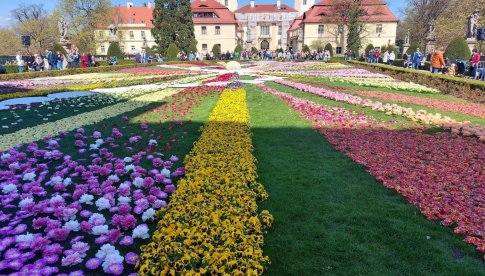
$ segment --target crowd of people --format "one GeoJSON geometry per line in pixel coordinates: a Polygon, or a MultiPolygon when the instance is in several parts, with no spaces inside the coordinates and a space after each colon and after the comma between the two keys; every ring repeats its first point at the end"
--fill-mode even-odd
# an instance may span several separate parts
{"type": "Polygon", "coordinates": [[[191,53],[187,54],[181,51],[177,54],[177,59],[183,61],[187,60],[190,61],[217,60],[273,60],[277,59],[282,60],[316,60],[327,61],[331,58],[331,54],[329,50],[319,51],[315,51],[307,53],[300,51],[296,51],[288,50],[284,51],[280,50],[280,51],[261,50],[259,51],[240,51],[242,52],[234,51],[232,52],[228,51],[220,53],[215,54],[211,51],[206,53],[196,52],[198,53],[189,52],[191,53]]]}
{"type": "Polygon", "coordinates": [[[18,52],[16,56],[16,61],[19,73],[23,73],[25,69],[30,72],[33,71],[40,71],[61,70],[73,68],[78,68],[97,67],[99,64],[91,53],[79,53],[79,49],[74,47],[64,54],[60,51],[54,52],[50,49],[47,49],[43,55],[40,51],[34,54],[30,52],[28,53],[26,58],[22,56],[22,52],[18,52]]]}

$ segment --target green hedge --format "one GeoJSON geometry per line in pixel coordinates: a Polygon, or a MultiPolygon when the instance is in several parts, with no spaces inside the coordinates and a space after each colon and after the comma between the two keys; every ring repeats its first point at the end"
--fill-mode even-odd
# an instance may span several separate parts
{"type": "Polygon", "coordinates": [[[477,102],[484,103],[485,101],[485,82],[477,80],[463,78],[440,74],[433,74],[428,71],[420,70],[421,71],[399,67],[380,64],[373,64],[355,61],[348,61],[356,67],[363,67],[371,71],[386,74],[403,81],[409,81],[437,89],[444,94],[449,94],[458,97],[477,102]]]}

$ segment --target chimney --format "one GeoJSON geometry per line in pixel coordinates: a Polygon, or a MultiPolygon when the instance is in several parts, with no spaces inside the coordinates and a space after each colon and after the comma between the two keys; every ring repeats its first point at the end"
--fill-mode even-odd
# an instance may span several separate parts
{"type": "Polygon", "coordinates": [[[277,0],[276,3],[276,4],[278,11],[281,7],[281,0],[277,0]]]}
{"type": "Polygon", "coordinates": [[[151,9],[152,8],[152,4],[150,0],[148,0],[147,7],[147,8],[151,9]]]}
{"type": "Polygon", "coordinates": [[[255,6],[255,1],[253,0],[251,0],[250,3],[251,8],[254,8],[255,6]]]}
{"type": "Polygon", "coordinates": [[[127,7],[129,10],[132,6],[133,8],[133,2],[127,2],[127,7]]]}

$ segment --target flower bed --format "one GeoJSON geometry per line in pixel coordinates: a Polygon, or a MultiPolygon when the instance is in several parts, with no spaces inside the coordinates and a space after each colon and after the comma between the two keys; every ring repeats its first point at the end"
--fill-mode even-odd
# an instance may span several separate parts
{"type": "Polygon", "coordinates": [[[257,214],[257,200],[268,198],[264,188],[256,182],[256,161],[252,154],[252,145],[248,110],[245,100],[246,94],[244,90],[225,90],[203,129],[199,140],[185,160],[186,178],[179,181],[177,190],[165,211],[157,213],[158,222],[157,229],[152,236],[152,242],[142,248],[139,275],[168,274],[185,274],[190,275],[209,274],[260,275],[269,259],[264,257],[261,249],[263,242],[263,229],[271,225],[272,217],[267,211],[257,214]]]}
{"type": "Polygon", "coordinates": [[[145,113],[133,119],[140,122],[134,125],[126,116],[115,128],[100,125],[98,130],[88,134],[83,128],[68,134],[63,133],[58,137],[46,137],[43,142],[21,146],[0,153],[0,188],[2,192],[0,199],[0,220],[5,223],[0,232],[2,257],[0,261],[0,273],[14,273],[41,275],[51,275],[60,272],[83,276],[83,271],[92,275],[110,274],[119,275],[124,271],[133,272],[139,256],[138,245],[144,243],[150,236],[150,229],[156,210],[166,207],[166,198],[175,191],[173,180],[184,174],[184,169],[175,167],[179,159],[175,156],[165,156],[161,153],[171,150],[169,145],[178,141],[169,135],[175,131],[183,133],[182,119],[190,120],[190,110],[204,97],[222,90],[217,87],[188,88],[177,95],[169,105],[151,110],[149,115],[145,113]],[[159,117],[161,123],[166,119],[173,119],[173,125],[161,132],[158,124],[152,127],[143,119],[148,115],[159,117]]]}
{"type": "Polygon", "coordinates": [[[364,115],[359,116],[338,108],[331,111],[312,102],[301,100],[262,85],[258,87],[284,100],[307,119],[339,150],[343,152],[357,163],[369,167],[369,172],[387,187],[395,190],[402,195],[411,203],[420,208],[422,214],[431,220],[440,220],[444,226],[455,226],[455,234],[466,235],[465,241],[476,246],[479,251],[485,252],[485,227],[482,216],[485,212],[483,201],[483,191],[485,187],[485,177],[481,172],[485,159],[483,155],[483,144],[474,138],[458,136],[445,132],[437,133],[432,135],[424,133],[420,130],[393,130],[375,122],[372,118],[364,115]]]}
{"type": "Polygon", "coordinates": [[[327,90],[313,87],[308,85],[282,80],[274,80],[274,82],[288,86],[293,88],[337,101],[345,102],[363,107],[369,107],[375,110],[385,112],[390,115],[397,115],[405,117],[417,122],[436,125],[436,126],[448,128],[455,132],[468,136],[477,136],[480,140],[485,141],[485,126],[473,124],[466,122],[458,122],[446,116],[442,117],[439,113],[434,114],[428,113],[424,110],[415,111],[411,108],[405,108],[395,104],[386,104],[368,99],[364,99],[360,97],[338,92],[334,92],[327,90]]]}

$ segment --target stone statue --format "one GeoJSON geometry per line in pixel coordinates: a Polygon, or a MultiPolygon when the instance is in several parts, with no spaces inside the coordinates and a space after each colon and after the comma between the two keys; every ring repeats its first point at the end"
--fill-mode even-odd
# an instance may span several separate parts
{"type": "Polygon", "coordinates": [[[410,32],[408,28],[407,33],[404,40],[404,44],[409,44],[410,32]]]}
{"type": "Polygon", "coordinates": [[[58,21],[58,25],[60,36],[60,41],[66,41],[68,40],[67,36],[68,28],[68,24],[64,18],[64,17],[61,16],[58,21]]]}
{"type": "Polygon", "coordinates": [[[427,38],[432,39],[436,36],[434,34],[435,30],[436,20],[434,19],[429,23],[428,27],[427,36],[427,38]]]}
{"type": "Polygon", "coordinates": [[[474,11],[474,13],[469,16],[468,21],[468,27],[467,34],[466,38],[475,38],[477,34],[477,27],[479,16],[479,11],[478,9],[474,11]]]}
{"type": "Polygon", "coordinates": [[[143,49],[148,48],[147,39],[145,34],[142,35],[143,43],[142,47],[143,49]]]}
{"type": "Polygon", "coordinates": [[[110,24],[109,26],[110,32],[110,36],[116,36],[117,31],[117,27],[113,24],[110,24]]]}

